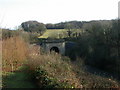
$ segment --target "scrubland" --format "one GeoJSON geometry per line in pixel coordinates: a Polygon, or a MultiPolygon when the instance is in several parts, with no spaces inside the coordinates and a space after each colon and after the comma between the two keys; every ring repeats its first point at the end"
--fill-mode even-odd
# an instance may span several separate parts
{"type": "Polygon", "coordinates": [[[29,44],[29,43],[25,41],[25,39],[18,35],[19,36],[13,36],[2,40],[2,69],[3,83],[2,87],[5,88],[50,88],[116,88],[120,87],[120,85],[118,81],[110,77],[104,77],[89,73],[84,68],[84,60],[83,60],[79,58],[76,61],[72,62],[69,57],[63,56],[60,55],[53,52],[54,53],[44,53],[41,51],[41,47],[37,45],[29,44]],[[19,84],[22,83],[24,84],[19,84]]]}

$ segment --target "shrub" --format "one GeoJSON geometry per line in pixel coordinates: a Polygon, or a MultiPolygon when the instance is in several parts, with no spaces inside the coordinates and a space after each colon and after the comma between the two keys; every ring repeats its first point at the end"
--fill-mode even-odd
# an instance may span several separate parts
{"type": "Polygon", "coordinates": [[[41,83],[46,85],[47,82],[48,87],[50,83],[50,88],[52,84],[52,86],[57,87],[65,87],[63,88],[68,87],[66,88],[70,87],[68,88],[73,87],[80,88],[81,86],[80,87],[80,82],[79,77],[78,79],[76,75],[72,70],[72,66],[68,59],[69,58],[67,58],[63,60],[61,59],[63,59],[61,55],[53,53],[51,54],[41,54],[40,51],[38,55],[38,52],[35,52],[36,51],[38,50],[35,50],[34,53],[31,53],[29,57],[28,64],[27,64],[30,69],[30,72],[34,72],[36,73],[32,75],[35,76],[37,79],[38,77],[38,83],[41,88],[41,83]],[[45,80],[41,80],[42,78],[46,78],[45,80]],[[53,82],[55,82],[51,84],[51,81],[53,82]],[[46,81],[47,79],[48,81],[48,82],[46,81]],[[46,73],[45,75],[43,74],[46,73]],[[65,61],[66,60],[68,61],[65,61]],[[42,72],[44,73],[41,73],[42,72]],[[54,85],[55,83],[55,86],[54,85]]]}
{"type": "Polygon", "coordinates": [[[50,77],[47,71],[41,69],[41,67],[39,67],[35,69],[35,72],[34,70],[30,72],[32,72],[32,74],[31,74],[34,81],[35,79],[38,84],[38,87],[43,88],[71,88],[74,86],[67,84],[69,83],[63,82],[58,82],[58,80],[52,77],[50,77]]]}

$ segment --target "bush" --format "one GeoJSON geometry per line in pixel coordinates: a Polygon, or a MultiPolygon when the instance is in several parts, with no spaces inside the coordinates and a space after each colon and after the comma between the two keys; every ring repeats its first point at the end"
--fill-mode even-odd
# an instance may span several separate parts
{"type": "Polygon", "coordinates": [[[48,71],[43,70],[39,67],[38,67],[35,69],[36,71],[33,70],[32,72],[31,70],[29,71],[33,73],[31,74],[34,81],[35,79],[38,85],[38,87],[43,88],[71,88],[74,86],[67,84],[69,83],[63,82],[58,82],[58,80],[52,77],[50,77],[48,73],[46,72],[48,71]]]}
{"type": "MultiPolygon", "coordinates": [[[[40,54],[40,51],[38,55],[38,52],[35,52],[33,53],[30,54],[27,66],[30,68],[30,72],[40,73],[38,74],[37,75],[37,76],[33,74],[33,76],[37,77],[35,78],[39,77],[38,82],[39,86],[41,87],[39,83],[43,83],[45,82],[45,86],[47,82],[47,84],[49,87],[49,83],[50,85],[52,84],[48,82],[43,81],[45,80],[41,81],[41,78],[43,78],[41,75],[41,71],[48,72],[43,76],[49,80],[47,81],[51,81],[52,78],[52,82],[56,82],[54,84],[56,83],[56,86],[54,87],[74,87],[78,88],[76,87],[81,87],[80,84],[79,78],[77,78],[76,74],[72,71],[72,67],[70,62],[68,61],[71,61],[67,59],[69,58],[62,60],[63,59],[61,55],[57,54],[53,53],[55,54],[40,54]],[[58,84],[59,82],[60,84],[60,85],[58,84]],[[61,85],[62,84],[64,85],[61,85]]],[[[35,51],[37,51],[36,49],[35,51]]]]}
{"type": "MultiPolygon", "coordinates": [[[[76,46],[74,51],[76,54],[76,56],[78,56],[84,59],[85,60],[85,64],[101,69],[109,72],[119,74],[120,77],[120,69],[117,68],[120,68],[119,59],[120,59],[119,55],[120,57],[119,42],[120,38],[119,37],[119,33],[120,33],[118,28],[119,28],[120,25],[118,25],[118,21],[116,20],[113,21],[111,21],[111,23],[94,22],[89,22],[91,23],[86,24],[85,31],[84,29],[85,32],[81,34],[81,35],[76,42],[78,43],[78,44],[77,48],[76,46]]],[[[72,57],[73,49],[72,52],[70,54],[72,57]]]]}
{"type": "MultiPolygon", "coordinates": [[[[67,57],[62,57],[61,55],[54,53],[49,54],[41,53],[40,50],[41,50],[40,46],[36,45],[29,45],[26,43],[24,41],[21,37],[12,37],[10,38],[5,39],[7,40],[3,40],[3,69],[5,72],[8,71],[14,71],[18,69],[18,67],[24,65],[23,68],[25,65],[25,69],[24,71],[27,76],[27,77],[31,78],[29,79],[33,84],[35,80],[35,84],[37,83],[38,86],[44,88],[107,88],[118,87],[119,85],[117,82],[109,78],[104,78],[97,75],[90,74],[89,72],[84,71],[83,65],[84,67],[84,60],[77,58],[77,60],[71,63],[69,58],[67,57]],[[27,65],[27,69],[26,67],[27,65]]],[[[23,70],[18,70],[21,72],[23,72],[23,70]]],[[[14,83],[16,82],[12,81],[10,81],[14,83]]],[[[25,79],[26,82],[26,76],[24,79],[25,79]]],[[[19,76],[21,76],[20,74],[19,76]]],[[[16,79],[15,81],[17,81],[16,79]]],[[[14,85],[13,83],[12,85],[14,85]]],[[[9,78],[8,79],[9,81],[9,78]]]]}

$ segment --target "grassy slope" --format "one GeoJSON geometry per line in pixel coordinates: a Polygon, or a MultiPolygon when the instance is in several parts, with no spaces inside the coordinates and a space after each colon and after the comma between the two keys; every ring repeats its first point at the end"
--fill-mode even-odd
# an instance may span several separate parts
{"type": "MultiPolygon", "coordinates": [[[[61,37],[62,38],[67,37],[68,34],[67,33],[68,30],[66,29],[48,29],[50,30],[46,30],[46,32],[41,36],[38,38],[50,38],[48,37],[53,38],[57,38],[61,37]]],[[[76,30],[71,30],[72,32],[72,34],[77,32],[81,32],[81,30],[79,29],[74,29],[76,30]]]]}

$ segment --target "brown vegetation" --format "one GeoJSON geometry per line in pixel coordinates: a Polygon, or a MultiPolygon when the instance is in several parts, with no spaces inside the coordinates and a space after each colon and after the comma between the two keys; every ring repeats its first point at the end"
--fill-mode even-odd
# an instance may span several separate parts
{"type": "Polygon", "coordinates": [[[7,38],[7,39],[2,41],[2,65],[3,71],[12,71],[16,70],[19,66],[21,66],[26,59],[27,59],[28,53],[28,47],[27,43],[25,43],[23,39],[18,36],[14,37],[7,38]]]}
{"type": "Polygon", "coordinates": [[[80,88],[81,87],[80,83],[80,79],[76,76],[75,72],[73,72],[71,63],[66,61],[63,61],[62,56],[58,54],[54,53],[50,54],[41,54],[40,51],[39,47],[35,46],[33,46],[33,47],[30,54],[28,62],[28,67],[29,65],[30,69],[34,71],[38,69],[39,68],[46,71],[47,72],[49,77],[51,78],[55,78],[59,83],[61,83],[65,82],[76,87],[76,88],[80,88]]]}
{"type": "MultiPolygon", "coordinates": [[[[44,83],[49,83],[46,81],[40,79],[44,77],[45,77],[45,79],[49,81],[48,79],[52,79],[56,86],[56,82],[54,82],[54,80],[58,82],[59,84],[66,83],[71,86],[69,87],[72,88],[117,88],[119,87],[119,83],[116,81],[110,78],[106,78],[99,76],[91,74],[88,72],[84,71],[84,70],[82,67],[84,66],[84,62],[81,60],[75,61],[71,63],[70,59],[66,57],[64,57],[58,54],[52,53],[53,54],[48,54],[42,53],[40,47],[36,45],[31,45],[26,43],[22,38],[18,36],[14,36],[6,39],[2,41],[2,61],[3,71],[7,72],[8,71],[14,71],[18,69],[21,66],[27,65],[29,67],[28,71],[33,75],[36,77],[33,79],[37,79],[37,83],[41,88],[41,82],[44,83]],[[39,73],[38,75],[34,75],[33,71],[41,72],[41,70],[42,70],[48,73],[43,76],[39,76],[42,75],[39,73]]],[[[66,85],[65,87],[67,87],[66,85]]]]}

